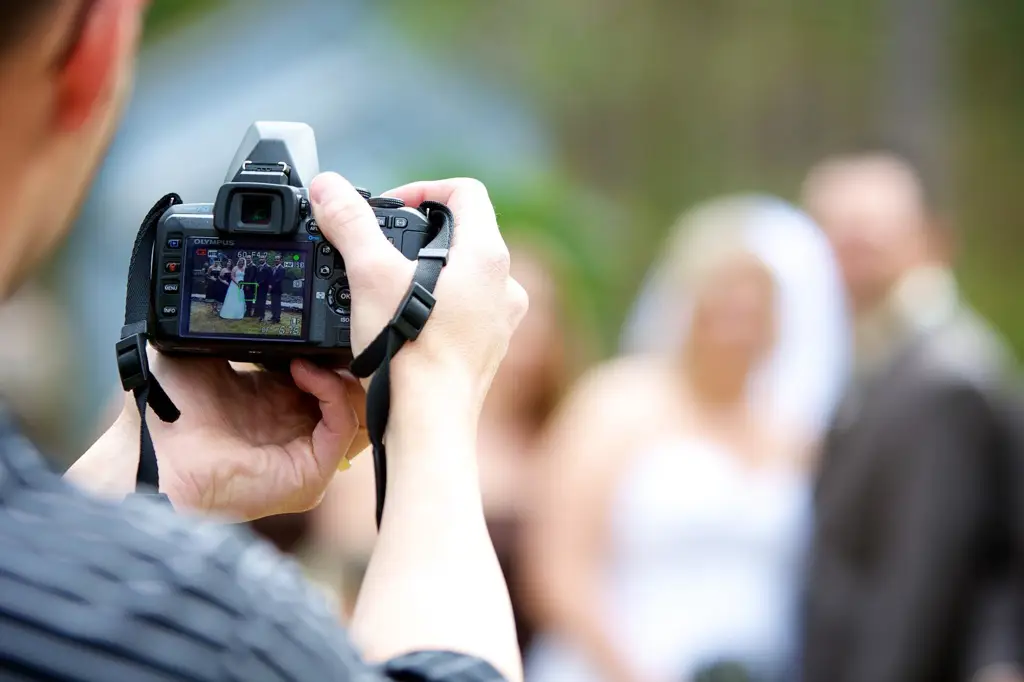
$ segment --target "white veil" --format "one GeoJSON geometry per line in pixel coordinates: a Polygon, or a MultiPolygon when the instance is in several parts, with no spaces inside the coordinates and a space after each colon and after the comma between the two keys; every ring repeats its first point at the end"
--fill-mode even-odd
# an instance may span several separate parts
{"type": "MultiPolygon", "coordinates": [[[[819,229],[807,216],[781,200],[763,196],[729,197],[711,203],[744,203],[743,244],[772,269],[778,289],[778,342],[770,359],[757,374],[751,387],[751,399],[772,411],[771,417],[816,437],[823,434],[846,382],[850,358],[850,335],[842,285],[830,247],[819,229]]],[[[666,248],[662,259],[651,270],[624,329],[622,351],[629,353],[670,351],[683,341],[689,327],[688,298],[692,292],[682,291],[669,275],[673,265],[669,259],[679,258],[678,249],[666,248]]],[[[668,240],[677,244],[687,226],[685,219],[668,240]]]]}

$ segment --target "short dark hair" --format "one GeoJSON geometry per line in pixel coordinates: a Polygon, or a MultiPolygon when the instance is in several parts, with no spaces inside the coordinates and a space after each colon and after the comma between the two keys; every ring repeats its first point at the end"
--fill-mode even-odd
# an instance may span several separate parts
{"type": "Polygon", "coordinates": [[[0,11],[0,54],[5,54],[10,50],[18,45],[43,17],[54,11],[64,0],[16,0],[3,2],[4,7],[0,11]]]}

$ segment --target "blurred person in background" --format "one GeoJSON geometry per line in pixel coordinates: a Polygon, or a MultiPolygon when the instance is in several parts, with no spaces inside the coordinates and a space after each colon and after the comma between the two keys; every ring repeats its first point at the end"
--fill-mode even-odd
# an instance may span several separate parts
{"type": "Polygon", "coordinates": [[[746,680],[782,680],[792,672],[798,582],[810,507],[808,475],[815,432],[809,426],[825,413],[843,378],[841,354],[808,352],[822,339],[842,339],[845,330],[839,279],[826,242],[806,217],[781,202],[759,196],[719,199],[686,215],[678,225],[641,301],[634,323],[653,336],[630,334],[643,351],[595,369],[572,391],[546,436],[529,541],[530,602],[544,630],[527,656],[527,678],[533,682],[680,682],[718,671],[741,669],[746,680]],[[783,410],[779,403],[792,400],[779,365],[800,357],[806,372],[828,379],[829,389],[806,391],[783,410]],[[781,415],[802,412],[793,408],[799,401],[805,420],[786,421],[781,415]]]}
{"type": "MultiPolygon", "coordinates": [[[[521,649],[528,645],[534,628],[523,606],[521,567],[521,529],[523,518],[531,502],[537,441],[578,365],[581,344],[569,327],[561,290],[562,268],[555,249],[542,241],[510,239],[511,271],[530,296],[530,308],[513,336],[507,354],[499,368],[486,398],[478,430],[479,465],[483,500],[488,527],[511,594],[521,649]]],[[[312,536],[304,552],[319,582],[338,585],[346,611],[350,613],[376,537],[373,515],[373,467],[369,456],[355,459],[351,469],[333,483],[324,502],[314,513],[312,536]]]]}
{"type": "Polygon", "coordinates": [[[1019,632],[1006,633],[1020,614],[1006,619],[987,607],[989,592],[1000,592],[1013,570],[1003,519],[1009,512],[1005,483],[1020,456],[1003,385],[1015,370],[998,336],[960,299],[950,265],[951,244],[919,172],[902,158],[888,153],[868,153],[830,158],[811,171],[804,186],[804,204],[832,240],[855,317],[855,376],[825,443],[816,496],[816,518],[802,646],[804,682],[938,682],[969,679],[976,670],[989,664],[1018,663],[1019,632]]]}

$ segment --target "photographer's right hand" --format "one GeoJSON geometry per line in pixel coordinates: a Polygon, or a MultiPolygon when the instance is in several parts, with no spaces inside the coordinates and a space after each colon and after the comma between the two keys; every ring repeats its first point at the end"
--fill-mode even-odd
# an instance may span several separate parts
{"type": "MultiPolygon", "coordinates": [[[[509,254],[499,232],[493,207],[482,184],[469,179],[412,184],[388,193],[414,207],[427,200],[445,203],[456,217],[452,248],[435,290],[436,305],[420,337],[402,347],[390,364],[391,402],[386,438],[388,459],[387,502],[377,542],[364,579],[352,622],[352,637],[370,660],[383,660],[408,651],[456,650],[490,661],[513,682],[523,679],[508,592],[488,532],[482,506],[476,462],[476,429],[483,400],[513,332],[528,307],[525,291],[509,276],[509,254]]],[[[344,257],[352,294],[352,346],[357,354],[391,321],[410,284],[416,267],[383,236],[371,207],[348,182],[333,173],[315,178],[310,189],[314,213],[322,232],[344,257]]]]}
{"type": "MultiPolygon", "coordinates": [[[[495,213],[485,187],[476,180],[457,179],[417,183],[388,192],[386,196],[401,198],[411,207],[428,200],[446,204],[455,216],[455,230],[448,265],[443,269],[435,291],[437,303],[423,332],[415,342],[406,344],[391,363],[392,398],[401,397],[405,386],[432,386],[434,390],[463,391],[471,408],[479,408],[513,332],[528,307],[526,292],[509,275],[509,252],[499,232],[495,213]]],[[[352,351],[358,355],[392,319],[413,278],[415,263],[407,259],[383,236],[371,207],[346,180],[332,172],[319,175],[311,185],[310,193],[314,214],[324,235],[338,249],[345,261],[352,293],[352,351]]]]}

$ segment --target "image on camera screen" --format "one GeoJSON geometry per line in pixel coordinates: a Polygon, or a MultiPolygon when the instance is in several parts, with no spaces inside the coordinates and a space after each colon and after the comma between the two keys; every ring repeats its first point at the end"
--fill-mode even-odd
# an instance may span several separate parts
{"type": "Polygon", "coordinates": [[[190,276],[188,316],[184,321],[184,333],[188,335],[249,338],[274,338],[299,340],[303,339],[308,250],[246,244],[231,246],[198,244],[189,239],[188,265],[190,276]]]}

